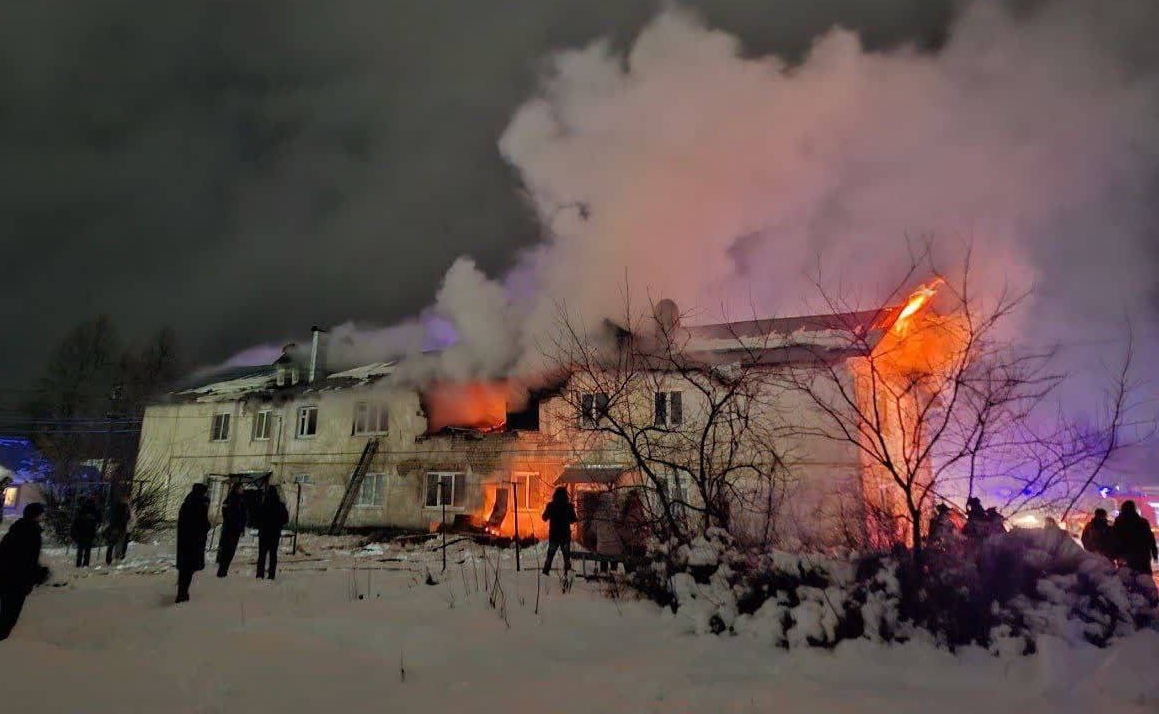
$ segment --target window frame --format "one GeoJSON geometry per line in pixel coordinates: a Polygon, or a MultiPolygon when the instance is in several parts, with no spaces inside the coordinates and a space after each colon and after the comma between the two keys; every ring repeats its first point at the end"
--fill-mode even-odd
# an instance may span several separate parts
{"type": "Polygon", "coordinates": [[[316,437],[318,433],[319,423],[319,407],[316,405],[306,405],[298,408],[297,413],[297,422],[295,432],[297,439],[311,439],[316,437]],[[305,415],[312,411],[313,413],[313,431],[309,433],[304,432],[304,421],[307,425],[309,421],[305,415]]]}
{"type": "Polygon", "coordinates": [[[227,412],[221,412],[219,413],[214,413],[211,418],[210,441],[217,443],[224,443],[230,440],[231,414],[227,412]]]}
{"type": "Polygon", "coordinates": [[[442,477],[448,476],[452,478],[450,486],[450,501],[446,505],[447,510],[462,510],[466,508],[461,502],[465,500],[462,490],[466,473],[461,471],[452,472],[448,471],[427,471],[423,504],[423,509],[439,509],[443,508],[440,491],[437,487],[437,480],[434,488],[435,501],[433,506],[431,502],[432,488],[431,476],[442,477]],[[456,495],[460,503],[456,505],[456,495]]]}
{"type": "Polygon", "coordinates": [[[510,488],[521,490],[518,510],[523,511],[533,511],[537,509],[532,504],[532,484],[539,479],[539,473],[527,471],[514,471],[512,474],[510,488]],[[523,481],[519,481],[522,477],[523,481]]]}
{"type": "Polygon", "coordinates": [[[355,404],[352,432],[352,436],[363,436],[386,435],[389,430],[389,415],[388,406],[385,401],[362,401],[355,404]],[[359,424],[361,418],[363,422],[363,429],[359,424]]]}
{"type": "Polygon", "coordinates": [[[270,441],[272,432],[273,409],[263,409],[254,413],[251,437],[251,441],[270,441]],[[259,423],[264,424],[264,437],[259,429],[259,423]]]}
{"type": "Polygon", "coordinates": [[[608,417],[609,413],[610,398],[607,392],[587,391],[578,391],[579,417],[578,421],[580,428],[589,429],[597,429],[601,427],[601,422],[608,417]],[[603,404],[599,404],[602,398],[603,404]]]}
{"type": "Polygon", "coordinates": [[[354,506],[361,508],[382,508],[385,504],[385,492],[386,476],[385,472],[365,473],[354,506]],[[369,479],[371,483],[377,482],[378,486],[373,490],[378,499],[369,502],[362,499],[369,479]]]}
{"type": "Polygon", "coordinates": [[[653,426],[664,428],[682,427],[684,423],[683,392],[679,390],[659,390],[654,392],[653,409],[653,426]],[[678,413],[679,419],[673,420],[674,411],[678,413]],[[677,410],[673,409],[673,403],[678,405],[677,410]]]}

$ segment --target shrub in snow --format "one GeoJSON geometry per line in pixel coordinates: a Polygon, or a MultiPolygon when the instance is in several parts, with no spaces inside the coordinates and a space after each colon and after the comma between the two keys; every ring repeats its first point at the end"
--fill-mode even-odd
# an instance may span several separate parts
{"type": "Polygon", "coordinates": [[[949,650],[965,644],[984,645],[996,654],[1033,652],[1038,635],[1104,646],[1114,639],[1159,622],[1159,598],[1150,579],[1115,569],[1107,559],[1088,553],[1059,531],[1020,530],[992,537],[983,544],[949,543],[930,551],[925,570],[918,578],[911,561],[881,556],[843,558],[741,550],[726,533],[717,529],[686,545],[654,547],[648,565],[633,572],[631,583],[646,596],[684,617],[692,632],[747,635],[783,647],[833,647],[843,640],[902,641],[923,629],[949,650]]]}

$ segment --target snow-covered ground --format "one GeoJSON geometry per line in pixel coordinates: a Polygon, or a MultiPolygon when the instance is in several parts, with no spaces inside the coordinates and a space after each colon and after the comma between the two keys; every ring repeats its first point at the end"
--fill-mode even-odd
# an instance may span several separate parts
{"type": "Polygon", "coordinates": [[[284,556],[277,583],[253,579],[253,548],[242,548],[229,579],[217,579],[207,570],[195,579],[191,603],[175,606],[170,544],[134,545],[123,568],[76,573],[62,549],[46,553],[55,584],[35,591],[12,638],[0,644],[0,698],[6,710],[29,712],[332,712],[344,711],[569,712],[935,712],[1039,713],[1159,712],[1159,632],[1143,632],[1108,650],[1074,649],[1047,639],[1034,657],[998,659],[977,651],[954,656],[922,644],[888,647],[848,642],[834,651],[783,651],[744,637],[693,636],[688,621],[647,603],[606,597],[603,585],[577,580],[567,593],[557,577],[537,579],[540,550],[524,551],[524,572],[514,572],[513,553],[463,544],[451,546],[445,574],[437,552],[386,545],[357,550],[352,539],[303,538],[304,554],[284,556]],[[492,577],[482,558],[499,561],[506,607],[492,607],[485,582],[492,577]],[[428,567],[438,584],[426,584],[428,567]]]}

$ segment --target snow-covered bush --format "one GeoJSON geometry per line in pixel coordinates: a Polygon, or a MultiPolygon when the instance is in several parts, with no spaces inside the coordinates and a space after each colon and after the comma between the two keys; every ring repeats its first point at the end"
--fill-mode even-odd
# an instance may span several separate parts
{"type": "Polygon", "coordinates": [[[879,556],[835,557],[741,550],[724,531],[713,531],[687,545],[654,547],[648,565],[633,572],[631,583],[647,597],[670,608],[687,622],[692,632],[751,636],[781,647],[833,647],[843,640],[903,641],[922,631],[950,650],[968,644],[987,646],[996,654],[1033,652],[1040,634],[1104,646],[1115,638],[1159,622],[1159,598],[1150,579],[1119,570],[1103,557],[1089,554],[1059,531],[1016,530],[979,544],[962,543],[931,551],[920,578],[910,560],[879,556]]]}

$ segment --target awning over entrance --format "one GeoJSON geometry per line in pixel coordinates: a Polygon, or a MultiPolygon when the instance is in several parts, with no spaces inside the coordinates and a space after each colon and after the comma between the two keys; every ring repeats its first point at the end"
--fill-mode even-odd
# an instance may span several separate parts
{"type": "Polygon", "coordinates": [[[580,484],[611,485],[618,483],[621,477],[631,469],[629,467],[621,466],[595,466],[573,465],[567,467],[556,481],[556,485],[576,485],[580,484]]]}
{"type": "Polygon", "coordinates": [[[209,474],[209,478],[214,480],[231,481],[237,481],[245,485],[264,485],[272,476],[272,471],[248,471],[223,474],[209,474]]]}

